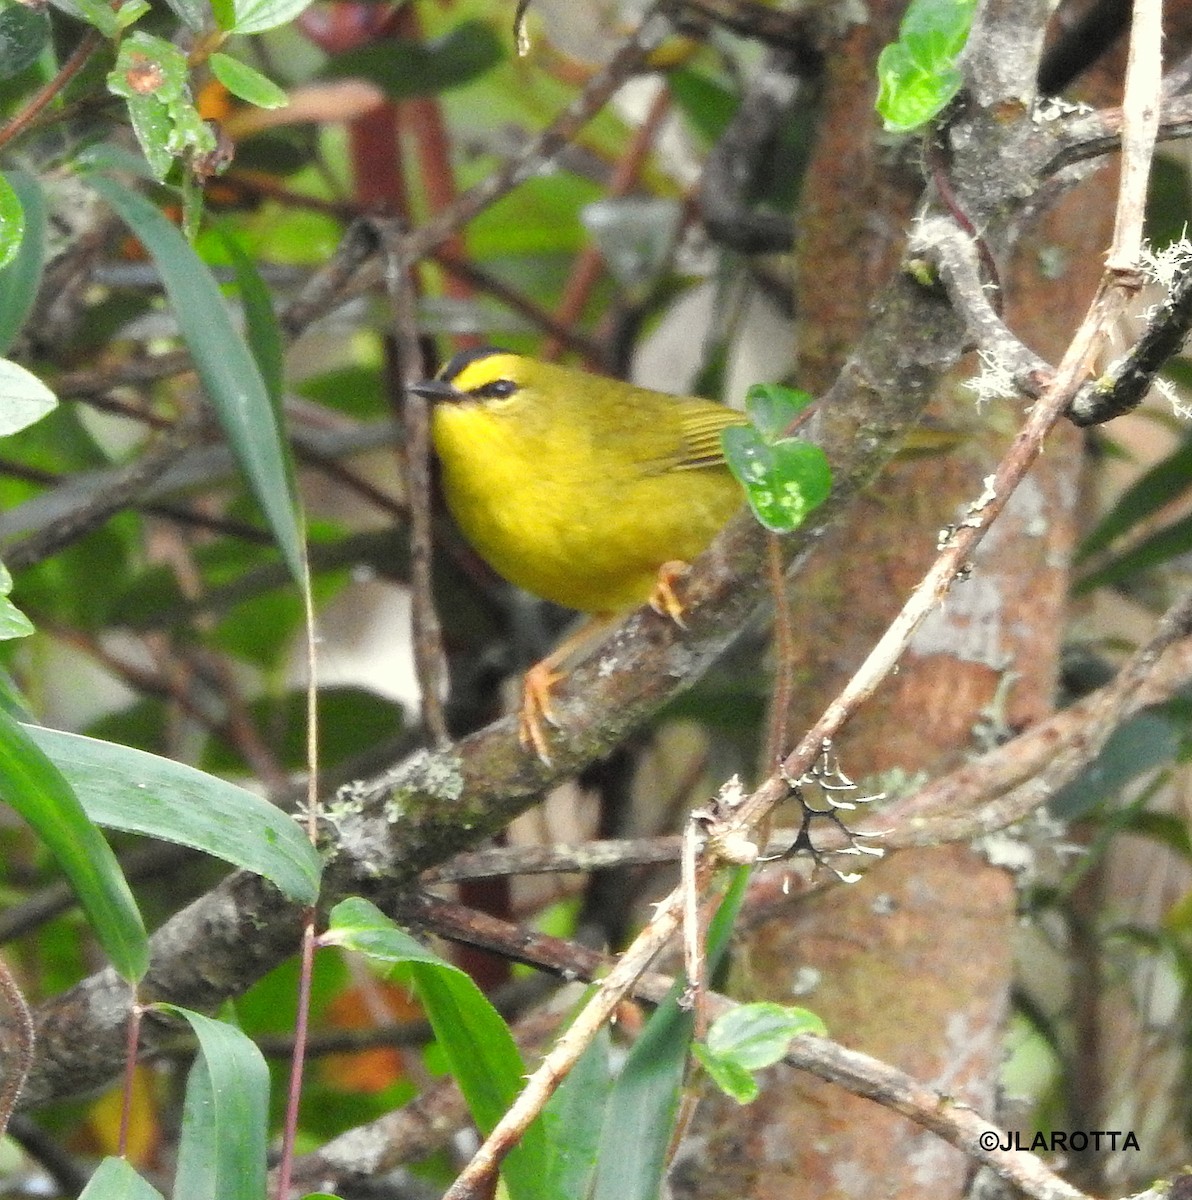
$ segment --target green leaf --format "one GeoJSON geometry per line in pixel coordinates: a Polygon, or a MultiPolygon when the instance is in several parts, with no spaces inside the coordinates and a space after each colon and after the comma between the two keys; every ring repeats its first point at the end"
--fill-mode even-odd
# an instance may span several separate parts
{"type": "Polygon", "coordinates": [[[4,175],[0,173],[0,269],[13,262],[19,251],[25,233],[25,216],[19,197],[11,184],[4,175]]]}
{"type": "Polygon", "coordinates": [[[545,1106],[543,1116],[546,1137],[547,1155],[541,1187],[542,1200],[567,1200],[588,1195],[597,1168],[601,1131],[612,1083],[609,1060],[611,1038],[607,1027],[601,1029],[545,1106]]]}
{"type": "Polygon", "coordinates": [[[964,83],[955,61],[966,44],[977,0],[912,0],[900,24],[900,40],[885,47],[879,56],[877,67],[879,90],[876,107],[888,131],[909,132],[927,123],[947,105],[964,83]]]}
{"type": "Polygon", "coordinates": [[[221,240],[230,257],[244,311],[247,340],[274,408],[280,426],[282,418],[282,405],[284,386],[284,342],[282,332],[273,306],[271,293],[261,276],[252,257],[246,253],[235,236],[226,227],[220,231],[221,240]]]}
{"type": "Polygon", "coordinates": [[[12,577],[6,566],[0,561],[0,641],[27,636],[35,631],[34,625],[9,599],[13,584],[12,577]]]}
{"type": "Polygon", "coordinates": [[[103,0],[53,0],[54,6],[71,15],[94,26],[105,38],[111,40],[115,38],[121,29],[118,12],[103,0]]]}
{"type": "Polygon", "coordinates": [[[826,1027],[816,1014],[806,1009],[769,1002],[757,1002],[737,1006],[716,1020],[708,1032],[706,1043],[709,1053],[720,1059],[730,1060],[747,1071],[756,1071],[777,1063],[785,1054],[792,1038],[806,1032],[827,1036],[826,1027]]]}
{"type": "MultiPolygon", "coordinates": [[[[320,759],[325,769],[354,756],[374,750],[401,731],[403,715],[400,705],[367,689],[345,685],[321,686],[318,695],[320,759]]],[[[307,699],[305,691],[295,689],[280,696],[259,697],[248,705],[248,715],[261,728],[270,730],[270,746],[280,764],[288,769],[303,770],[306,763],[306,731],[307,699]]],[[[244,773],[250,769],[244,758],[222,740],[212,740],[206,747],[201,764],[203,769],[223,774],[244,773]]],[[[145,744],[136,738],[116,737],[136,745],[145,744]]]]}
{"type": "Polygon", "coordinates": [[[609,1097],[601,1136],[598,1172],[591,1200],[656,1200],[661,1185],[681,1096],[687,1055],[693,1028],[693,1014],[679,1005],[684,983],[679,980],[648,1022],[633,1047],[609,1097]]]}
{"type": "Polygon", "coordinates": [[[167,140],[167,147],[176,157],[188,153],[196,156],[209,154],[216,149],[215,134],[199,114],[197,109],[188,97],[171,105],[172,129],[167,140]]]}
{"type": "MultiPolygon", "coordinates": [[[[494,1127],[519,1093],[526,1070],[505,1022],[466,974],[438,958],[402,931],[370,902],[353,897],[333,907],[327,933],[320,938],[321,944],[343,945],[387,962],[408,964],[413,981],[436,1036],[478,1127],[486,1134],[494,1127]]],[[[501,1174],[512,1200],[541,1200],[539,1186],[545,1167],[547,1152],[541,1119],[535,1121],[502,1165],[501,1174]]]]}
{"type": "Polygon", "coordinates": [[[148,944],[142,919],[119,867],[106,841],[89,819],[66,779],[22,726],[6,712],[0,711],[0,796],[35,830],[67,877],[116,972],[131,983],[141,979],[148,967],[148,944]]]}
{"type": "Polygon", "coordinates": [[[1152,160],[1146,207],[1145,237],[1154,250],[1160,250],[1182,239],[1187,227],[1188,213],[1192,211],[1192,186],[1187,165],[1171,155],[1156,154],[1152,160]]]}
{"type": "Polygon", "coordinates": [[[130,97],[125,101],[134,133],[155,179],[163,180],[173,164],[174,156],[168,145],[173,126],[169,108],[154,95],[130,97]]]}
{"type": "Polygon", "coordinates": [[[205,32],[213,22],[212,6],[208,0],[166,0],[167,5],[192,32],[205,32]]]}
{"type": "Polygon", "coordinates": [[[422,42],[390,39],[372,42],[336,56],[327,65],[322,74],[331,78],[360,77],[377,84],[392,99],[435,94],[469,83],[503,60],[507,54],[503,42],[488,23],[476,20],[462,22],[443,37],[422,42]]]}
{"type": "Polygon", "coordinates": [[[742,486],[758,521],[775,532],[789,532],[801,524],[808,512],[826,499],[831,489],[831,473],[825,456],[819,448],[787,435],[798,415],[813,401],[807,393],[777,384],[761,384],[750,387],[745,404],[753,425],[728,428],[721,436],[728,466],[742,486]]]}
{"type": "Polygon", "coordinates": [[[194,357],[196,368],[238,460],[246,474],[294,578],[302,585],[304,552],[296,502],[289,485],[288,449],[281,435],[267,389],[246,344],[233,325],[213,277],[178,230],[147,200],[107,176],[89,173],[86,178],[141,240],[157,264],[183,337],[194,357]]]}
{"type": "Polygon", "coordinates": [[[775,441],[787,436],[795,420],[813,401],[813,396],[803,391],[777,384],[768,383],[751,385],[746,396],[746,411],[752,423],[767,441],[775,441]]]}
{"type": "Polygon", "coordinates": [[[35,177],[21,170],[10,170],[6,176],[18,198],[25,217],[25,230],[15,257],[0,272],[0,355],[8,351],[22,328],[36,300],[44,264],[46,236],[46,214],[44,198],[39,184],[35,177]]]}
{"type": "Polygon", "coordinates": [[[259,1200],[266,1195],[266,1159],[268,1124],[269,1074],[266,1062],[254,1043],[234,1026],[171,1004],[156,1004],[153,1009],[182,1017],[189,1022],[201,1047],[188,1078],[172,1200],[259,1200]]]}
{"type": "Polygon", "coordinates": [[[739,108],[740,98],[720,83],[688,68],[680,68],[666,73],[666,84],[678,106],[704,142],[706,148],[710,148],[718,142],[739,108]]]}
{"type": "Polygon", "coordinates": [[[742,1105],[750,1103],[757,1097],[760,1091],[760,1086],[752,1073],[733,1061],[718,1058],[708,1050],[706,1046],[698,1043],[692,1046],[693,1056],[704,1066],[713,1082],[727,1095],[742,1105]]]}
{"type": "Polygon", "coordinates": [[[1074,595],[1082,595],[1100,587],[1122,583],[1146,571],[1166,563],[1192,550],[1192,517],[1184,517],[1158,530],[1107,562],[1103,566],[1080,577],[1073,586],[1074,595]]]}
{"type": "Polygon", "coordinates": [[[1049,810],[1063,821],[1075,821],[1086,817],[1105,802],[1119,799],[1138,776],[1175,761],[1187,724],[1184,714],[1165,711],[1165,706],[1139,712],[1114,730],[1096,757],[1049,799],[1049,810]]]}
{"type": "Polygon", "coordinates": [[[42,419],[57,407],[57,398],[39,379],[26,369],[6,359],[0,359],[0,436],[7,436],[27,427],[42,419]]]}
{"type": "Polygon", "coordinates": [[[288,23],[297,17],[309,4],[312,0],[230,0],[221,0],[213,6],[221,27],[238,34],[258,33],[288,23]],[[224,24],[229,6],[234,19],[232,25],[224,24]]]}
{"type": "Polygon", "coordinates": [[[976,7],[976,0],[912,0],[904,14],[900,26],[900,39],[920,49],[923,63],[936,63],[957,57],[966,44],[976,7]]]}
{"type": "Polygon", "coordinates": [[[143,31],[136,31],[122,40],[116,60],[107,77],[108,88],[113,94],[126,98],[153,96],[165,104],[188,95],[189,67],[185,53],[170,41],[143,31]]]}
{"type": "Polygon", "coordinates": [[[789,532],[800,525],[809,512],[825,500],[831,490],[831,473],[826,457],[820,447],[791,437],[768,442],[752,426],[736,426],[723,430],[722,442],[728,467],[745,489],[749,504],[760,523],[774,532],[789,532]]]}
{"type": "Polygon", "coordinates": [[[327,930],[319,937],[320,944],[338,946],[358,952],[378,961],[393,964],[408,962],[422,962],[454,969],[400,928],[371,902],[357,897],[351,897],[335,904],[329,915],[327,930]]]}
{"type": "Polygon", "coordinates": [[[8,671],[0,666],[0,710],[8,713],[15,719],[23,723],[28,723],[32,718],[24,696],[8,671]]]}
{"type": "Polygon", "coordinates": [[[79,1196],[79,1200],[164,1200],[160,1192],[140,1176],[132,1166],[123,1158],[108,1157],[102,1161],[79,1196]]]}
{"type": "Polygon", "coordinates": [[[156,178],[163,179],[175,158],[189,152],[199,155],[209,153],[215,146],[214,134],[199,115],[191,99],[188,60],[182,50],[171,42],[143,31],[137,31],[122,40],[115,64],[107,77],[109,91],[126,99],[134,131],[156,178]]]}
{"type": "Polygon", "coordinates": [[[23,3],[9,3],[0,8],[0,81],[12,78],[33,64],[50,40],[50,24],[47,14],[23,3]]]}
{"type": "Polygon", "coordinates": [[[118,29],[123,30],[127,28],[151,9],[150,0],[124,0],[117,12],[118,29]]]}
{"type": "Polygon", "coordinates": [[[32,725],[26,731],[72,785],[90,819],[106,827],[133,832],[192,847],[269,879],[286,896],[297,903],[310,904],[317,898],[321,868],[319,857],[296,821],[258,795],[182,763],[124,746],[32,725]]]}
{"type": "Polygon", "coordinates": [[[1080,563],[1106,547],[1117,538],[1187,493],[1192,483],[1192,439],[1185,439],[1173,452],[1150,468],[1120,496],[1111,509],[1085,538],[1076,552],[1075,562],[1080,563]]]}
{"type": "Polygon", "coordinates": [[[286,106],[289,102],[287,92],[260,72],[225,53],[216,52],[209,58],[209,64],[215,76],[229,92],[247,102],[264,109],[274,109],[286,106]]]}
{"type": "Polygon", "coordinates": [[[964,78],[955,67],[925,68],[915,61],[912,53],[904,43],[895,43],[884,48],[878,59],[879,92],[876,107],[884,119],[884,126],[889,132],[909,133],[924,125],[945,108],[959,90],[964,78]]]}
{"type": "MultiPolygon", "coordinates": [[[[630,1052],[608,1098],[605,1123],[602,1129],[597,1178],[591,1200],[655,1200],[660,1190],[671,1143],[693,1025],[693,1014],[678,1003],[686,984],[680,979],[652,1016],[630,1052]]],[[[732,882],[709,927],[706,950],[709,977],[714,975],[728,947],[733,923],[745,896],[749,874],[747,867],[735,871],[732,882]]]]}

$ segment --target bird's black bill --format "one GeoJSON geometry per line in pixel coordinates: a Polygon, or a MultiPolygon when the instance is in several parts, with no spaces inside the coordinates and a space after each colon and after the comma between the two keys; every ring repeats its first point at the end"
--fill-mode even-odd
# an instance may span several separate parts
{"type": "Polygon", "coordinates": [[[458,400],[461,396],[457,389],[451,384],[439,379],[430,379],[408,385],[408,391],[433,402],[458,400]]]}

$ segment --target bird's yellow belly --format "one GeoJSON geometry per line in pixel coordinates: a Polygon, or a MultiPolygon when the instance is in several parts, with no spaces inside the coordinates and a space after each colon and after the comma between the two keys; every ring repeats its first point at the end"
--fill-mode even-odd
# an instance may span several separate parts
{"type": "Polygon", "coordinates": [[[497,488],[465,478],[451,479],[446,490],[452,512],[464,535],[493,568],[509,581],[539,596],[585,612],[615,612],[641,604],[651,595],[659,566],[671,560],[690,561],[704,549],[740,504],[739,488],[723,466],[682,473],[682,501],[677,503],[675,478],[662,475],[636,479],[617,487],[603,481],[578,493],[574,481],[567,482],[565,498],[561,488],[542,478],[506,479],[497,488]]]}

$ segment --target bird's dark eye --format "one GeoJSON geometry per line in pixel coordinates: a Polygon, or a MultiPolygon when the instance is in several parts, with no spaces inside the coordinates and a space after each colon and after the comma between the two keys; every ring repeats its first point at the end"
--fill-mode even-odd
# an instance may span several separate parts
{"type": "Polygon", "coordinates": [[[473,395],[485,399],[499,399],[511,397],[518,389],[517,384],[511,379],[496,379],[475,389],[473,395]]]}

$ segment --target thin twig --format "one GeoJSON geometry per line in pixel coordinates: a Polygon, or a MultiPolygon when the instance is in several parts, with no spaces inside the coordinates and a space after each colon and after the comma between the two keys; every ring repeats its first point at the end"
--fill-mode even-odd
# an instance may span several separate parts
{"type": "Polygon", "coordinates": [[[405,470],[410,509],[411,598],[413,630],[413,650],[424,726],[438,748],[451,744],[442,702],[446,668],[441,627],[434,604],[432,588],[432,493],[430,467],[430,417],[428,401],[409,389],[422,375],[413,282],[407,264],[412,261],[404,252],[405,235],[399,223],[389,220],[376,223],[385,259],[385,280],[390,302],[394,334],[404,396],[405,470]]]}
{"type": "Polygon", "coordinates": [[[1073,1187],[1029,1151],[1001,1148],[1003,1143],[1011,1145],[1005,1133],[949,1093],[926,1086],[908,1074],[873,1057],[824,1038],[802,1034],[794,1039],[784,1061],[789,1065],[808,1072],[898,1112],[947,1141],[975,1161],[984,1163],[1003,1179],[1035,1200],[1089,1200],[1086,1194],[1073,1187]]]}
{"type": "Polygon", "coordinates": [[[305,912],[301,949],[297,1017],[287,1093],[286,1115],[283,1127],[283,1139],[278,1171],[276,1197],[283,1200],[289,1195],[291,1171],[292,1172],[307,1041],[315,940],[314,909],[309,909],[305,912]]]}
{"type": "Polygon", "coordinates": [[[1125,718],[1137,710],[1162,654],[1192,633],[1192,591],[1184,594],[1161,618],[1152,637],[1136,651],[1111,682],[1075,707],[1059,714],[1037,731],[1032,730],[956,773],[928,786],[915,797],[882,813],[881,822],[888,820],[895,833],[881,835],[885,845],[892,847],[968,840],[1010,826],[1047,801],[1095,757],[1125,718]],[[1012,779],[978,807],[965,777],[972,768],[996,775],[995,766],[1004,761],[1013,772],[1012,779]],[[1012,748],[1020,743],[1017,763],[1001,752],[1012,748]]]}
{"type": "Polygon", "coordinates": [[[1107,270],[1115,273],[1138,272],[1150,171],[1159,126],[1162,79],[1162,4],[1152,0],[1134,0],[1124,89],[1121,172],[1112,243],[1107,259],[1107,270]]]}
{"type": "Polygon", "coordinates": [[[6,962],[0,956],[0,996],[14,1018],[12,1025],[12,1066],[6,1070],[3,1085],[0,1089],[0,1138],[4,1135],[16,1101],[33,1064],[36,1035],[32,1014],[6,962]]]}
{"type": "MultiPolygon", "coordinates": [[[[617,163],[610,180],[606,195],[613,199],[626,197],[637,181],[643,164],[653,147],[663,120],[669,110],[669,92],[663,87],[654,99],[644,119],[634,132],[629,144],[617,163]]],[[[557,307],[557,317],[560,324],[569,329],[580,320],[590,298],[591,292],[604,270],[604,257],[595,245],[587,244],[574,262],[557,307]]],[[[552,335],[540,349],[540,356],[549,360],[556,359],[565,345],[558,336],[552,335]]]]}
{"type": "Polygon", "coordinates": [[[986,361],[1012,377],[1014,385],[1025,395],[1037,397],[1055,372],[1050,364],[1030,350],[1005,324],[989,298],[989,289],[998,286],[984,281],[978,265],[979,247],[972,234],[945,217],[929,215],[915,224],[910,243],[910,252],[933,262],[952,302],[964,319],[969,332],[986,361]]]}
{"type": "MultiPolygon", "coordinates": [[[[533,175],[566,145],[628,79],[644,68],[650,55],[673,30],[670,15],[678,0],[655,0],[633,35],[625,41],[607,65],[593,75],[577,98],[540,134],[485,179],[460,194],[456,201],[422,226],[410,232],[403,243],[404,266],[432,253],[487,207],[533,175]]],[[[280,317],[283,329],[292,336],[336,305],[372,289],[384,272],[375,255],[366,251],[353,263],[338,253],[334,272],[320,272],[280,317]]]]}
{"type": "Polygon", "coordinates": [[[1127,356],[1081,393],[1073,403],[1068,415],[1074,424],[1083,427],[1103,423],[1133,410],[1147,394],[1163,366],[1180,351],[1192,326],[1192,264],[1185,264],[1165,300],[1151,316],[1143,333],[1127,356]]]}
{"type": "Polygon", "coordinates": [[[161,432],[143,454],[121,471],[114,473],[110,485],[103,490],[92,493],[85,502],[35,533],[5,549],[4,560],[11,570],[16,571],[36,564],[100,526],[112,515],[141,495],[204,437],[208,424],[204,405],[196,405],[194,409],[180,419],[169,429],[161,432]]]}
{"type": "Polygon", "coordinates": [[[765,751],[767,767],[785,755],[794,685],[795,640],[790,608],[787,602],[782,561],[781,543],[777,534],[770,532],[767,536],[767,560],[774,610],[773,652],[774,656],[774,684],[770,700],[770,719],[765,751]]]}
{"type": "Polygon", "coordinates": [[[134,991],[130,1007],[126,1032],[126,1058],[122,1089],[118,1143],[118,1151],[122,1156],[126,1155],[130,1130],[140,1033],[143,1011],[134,991]]]}
{"type": "Polygon", "coordinates": [[[0,131],[0,147],[7,145],[30,127],[42,111],[65,87],[86,64],[90,57],[102,43],[102,38],[95,29],[89,29],[69,58],[52,79],[47,82],[22,111],[12,118],[0,131]]]}

